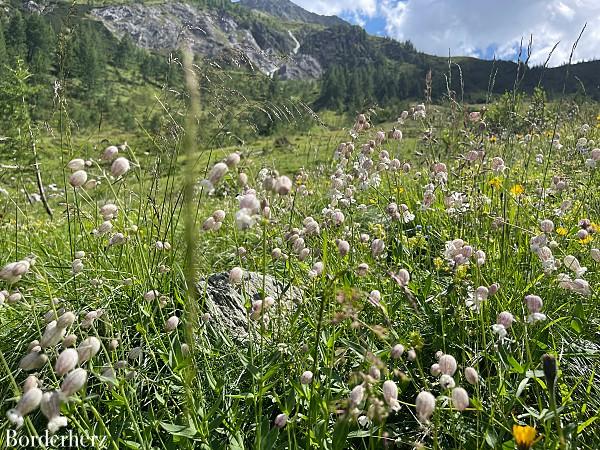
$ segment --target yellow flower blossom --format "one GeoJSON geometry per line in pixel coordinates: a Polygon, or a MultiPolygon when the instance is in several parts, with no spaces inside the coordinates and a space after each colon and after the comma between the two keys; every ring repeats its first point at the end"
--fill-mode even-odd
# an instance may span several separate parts
{"type": "Polygon", "coordinates": [[[513,425],[513,434],[514,440],[518,450],[528,450],[532,448],[534,444],[540,440],[542,436],[537,436],[537,432],[534,427],[528,426],[513,425]]]}
{"type": "Polygon", "coordinates": [[[589,234],[583,239],[581,239],[579,240],[580,244],[585,245],[591,242],[592,242],[593,238],[591,234],[589,234]]]}
{"type": "Polygon", "coordinates": [[[520,184],[516,184],[510,189],[510,193],[513,195],[518,197],[518,196],[522,195],[525,191],[524,187],[520,184]]]}
{"type": "Polygon", "coordinates": [[[562,227],[557,227],[556,232],[559,236],[563,237],[567,235],[568,234],[568,230],[566,228],[562,227]]]}
{"type": "Polygon", "coordinates": [[[498,177],[494,177],[488,182],[491,187],[497,189],[501,187],[502,183],[502,179],[498,177]]]}
{"type": "Polygon", "coordinates": [[[497,137],[493,135],[489,138],[490,143],[494,144],[495,143],[497,142],[497,137]]]}

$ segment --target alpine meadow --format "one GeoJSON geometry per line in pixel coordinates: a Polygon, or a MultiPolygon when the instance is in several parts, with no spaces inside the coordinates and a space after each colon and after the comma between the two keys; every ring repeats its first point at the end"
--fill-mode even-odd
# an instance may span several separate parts
{"type": "MultiPolygon", "coordinates": [[[[138,1],[0,0],[0,448],[123,450],[322,449],[598,450],[600,441],[600,63],[586,49],[599,47],[600,9],[592,0],[506,1],[542,5],[534,20],[554,39],[552,25],[569,32],[538,54],[536,36],[522,29],[516,41],[467,42],[472,51],[434,52],[422,43],[434,29],[408,39],[392,25],[404,17],[438,17],[452,1],[429,0],[427,12],[406,16],[421,0],[318,1],[302,0],[218,0],[138,1]],[[588,24],[558,19],[589,7],[588,24]]],[[[487,8],[496,2],[456,0],[456,16],[487,8]]],[[[505,19],[489,14],[484,35],[499,36],[505,19]]],[[[451,37],[468,26],[451,16],[443,23],[451,37]]]]}

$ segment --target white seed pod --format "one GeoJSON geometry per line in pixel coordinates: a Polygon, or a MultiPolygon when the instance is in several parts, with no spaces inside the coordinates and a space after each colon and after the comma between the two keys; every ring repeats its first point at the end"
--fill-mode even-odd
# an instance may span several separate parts
{"type": "Polygon", "coordinates": [[[590,255],[592,259],[596,262],[600,262],[600,249],[594,248],[593,247],[590,251],[590,255]]]}
{"type": "Polygon", "coordinates": [[[78,365],[79,361],[79,355],[77,350],[70,348],[66,348],[58,357],[55,364],[55,372],[60,378],[72,370],[78,365]]]}
{"type": "Polygon", "coordinates": [[[77,336],[74,334],[69,334],[63,339],[63,343],[62,344],[63,348],[67,348],[74,347],[76,344],[77,340],[77,336]]]}
{"type": "Polygon", "coordinates": [[[61,342],[66,333],[66,329],[62,328],[57,325],[57,321],[53,321],[48,324],[42,337],[40,341],[40,347],[45,348],[53,347],[61,342]]]}
{"type": "Polygon", "coordinates": [[[438,363],[433,363],[430,369],[431,376],[438,376],[441,374],[440,367],[438,363]]]}
{"type": "Polygon", "coordinates": [[[100,208],[100,212],[101,216],[106,220],[109,220],[113,218],[117,215],[118,209],[117,205],[110,203],[106,204],[100,208]]]}
{"type": "Polygon", "coordinates": [[[76,318],[75,314],[72,312],[64,312],[58,319],[57,323],[57,327],[62,328],[67,328],[70,326],[75,322],[76,318]]]}
{"type": "Polygon", "coordinates": [[[153,301],[157,299],[160,295],[160,292],[156,290],[150,290],[144,294],[144,300],[149,301],[153,301]]]}
{"type": "Polygon", "coordinates": [[[364,397],[365,390],[362,384],[359,385],[355,386],[350,393],[349,400],[350,405],[353,409],[354,408],[358,407],[362,402],[364,397]]]}
{"type": "Polygon", "coordinates": [[[399,359],[403,354],[405,349],[403,345],[401,344],[396,344],[392,349],[390,354],[393,359],[399,359]]]}
{"type": "Polygon", "coordinates": [[[69,397],[82,389],[87,381],[88,374],[86,370],[82,368],[78,368],[69,373],[65,378],[61,386],[61,391],[64,396],[69,397]]]}
{"type": "Polygon", "coordinates": [[[101,182],[97,180],[93,179],[91,179],[86,182],[83,187],[86,190],[92,190],[96,188],[97,186],[101,184],[101,182]]]}
{"type": "Polygon", "coordinates": [[[443,390],[444,389],[452,389],[456,386],[455,381],[453,377],[447,374],[442,374],[440,378],[439,383],[443,390]]]}
{"type": "Polygon", "coordinates": [[[285,427],[288,421],[288,417],[286,414],[280,413],[275,419],[274,423],[275,427],[280,428],[280,429],[285,427]]]}
{"type": "Polygon", "coordinates": [[[448,375],[453,376],[457,369],[457,363],[454,357],[447,354],[443,354],[439,359],[439,363],[440,373],[448,375]]]}
{"type": "Polygon", "coordinates": [[[131,349],[128,355],[128,358],[131,360],[138,360],[143,354],[143,349],[140,347],[135,347],[131,349]]]}
{"type": "Polygon", "coordinates": [[[471,367],[467,367],[464,371],[465,378],[469,384],[474,385],[478,383],[479,381],[479,376],[475,368],[471,367]]]}
{"type": "Polygon", "coordinates": [[[61,395],[56,391],[51,392],[45,392],[42,397],[40,405],[40,409],[43,415],[49,420],[53,419],[55,417],[60,415],[61,395]]]}
{"type": "Polygon", "coordinates": [[[17,292],[13,292],[15,293],[11,293],[6,299],[9,304],[13,304],[19,302],[23,298],[21,293],[17,292]]]}
{"type": "Polygon", "coordinates": [[[226,215],[225,211],[221,210],[218,210],[214,211],[212,216],[216,222],[223,222],[223,219],[224,221],[226,215]]]}
{"type": "Polygon", "coordinates": [[[243,281],[244,271],[239,267],[234,267],[229,273],[229,282],[233,284],[239,284],[243,281]]]}
{"type": "Polygon", "coordinates": [[[434,396],[430,392],[426,391],[421,391],[416,398],[416,410],[418,419],[422,423],[428,423],[429,419],[433,413],[435,406],[436,401],[434,396]]]}
{"type": "Polygon", "coordinates": [[[313,378],[313,373],[314,372],[306,370],[308,371],[303,372],[300,378],[300,380],[301,384],[306,385],[310,384],[312,382],[313,378]]]}
{"type": "Polygon", "coordinates": [[[130,163],[128,159],[124,157],[119,157],[112,162],[111,169],[111,175],[116,178],[120,177],[126,174],[130,169],[130,163]]]}
{"type": "Polygon", "coordinates": [[[80,158],[75,158],[77,159],[73,159],[67,164],[67,168],[74,172],[79,171],[85,169],[85,160],[80,158]]]}
{"type": "Polygon", "coordinates": [[[395,382],[391,380],[386,380],[383,384],[382,391],[383,389],[383,396],[385,401],[392,410],[396,411],[400,409],[400,405],[398,401],[398,388],[395,382]]]}
{"type": "Polygon", "coordinates": [[[30,413],[36,410],[39,406],[41,402],[43,396],[43,392],[38,388],[32,388],[23,395],[17,404],[15,408],[23,417],[30,413]]]}
{"type": "Polygon", "coordinates": [[[125,236],[121,233],[116,233],[111,236],[111,237],[109,241],[109,245],[121,245],[125,244],[127,240],[125,236]]]}
{"type": "Polygon", "coordinates": [[[84,269],[84,265],[81,259],[75,259],[72,263],[72,273],[75,274],[82,272],[84,269]]]}
{"type": "Polygon", "coordinates": [[[82,364],[87,361],[94,357],[99,351],[101,347],[100,341],[96,337],[92,336],[82,341],[78,347],[77,350],[79,358],[79,363],[82,364]]]}
{"type": "Polygon", "coordinates": [[[224,163],[220,162],[215,164],[208,175],[208,180],[213,186],[217,184],[225,175],[228,171],[228,166],[224,163]]]}
{"type": "Polygon", "coordinates": [[[74,187],[80,187],[84,185],[87,181],[87,172],[84,170],[78,170],[72,174],[69,178],[69,184],[74,187]]]}
{"type": "Polygon", "coordinates": [[[460,411],[464,411],[469,405],[469,398],[468,394],[465,389],[461,388],[462,387],[458,387],[453,389],[452,394],[452,401],[454,408],[460,411]]]}
{"type": "Polygon", "coordinates": [[[407,353],[407,357],[409,361],[415,361],[417,357],[416,352],[414,349],[410,349],[407,353]]]}
{"type": "Polygon", "coordinates": [[[37,388],[41,386],[41,383],[39,379],[34,375],[29,375],[26,379],[23,385],[23,392],[26,392],[34,388],[37,388]]]}
{"type": "Polygon", "coordinates": [[[286,176],[281,176],[279,177],[278,177],[275,183],[275,191],[280,195],[288,195],[290,192],[292,188],[292,182],[290,178],[286,176]]]}
{"type": "Polygon", "coordinates": [[[168,319],[167,320],[165,324],[165,331],[168,333],[172,332],[176,330],[179,324],[180,319],[176,316],[173,316],[168,319]]]}
{"type": "Polygon", "coordinates": [[[105,161],[111,161],[118,155],[119,151],[118,147],[112,145],[105,148],[101,156],[101,159],[105,161]]]}
{"type": "Polygon", "coordinates": [[[232,168],[238,165],[239,164],[241,159],[239,153],[234,152],[228,155],[225,161],[226,165],[230,168],[232,168]]]}
{"type": "Polygon", "coordinates": [[[105,220],[98,228],[98,232],[101,234],[105,234],[109,232],[113,229],[113,225],[111,221],[109,220],[105,220]]]}
{"type": "Polygon", "coordinates": [[[378,367],[373,365],[374,366],[371,366],[369,370],[369,374],[373,379],[378,380],[379,380],[381,376],[381,372],[379,368],[378,367]]]}
{"type": "Polygon", "coordinates": [[[48,421],[47,428],[49,433],[52,435],[56,433],[62,428],[66,427],[68,424],[68,420],[65,416],[57,415],[48,421]]]}

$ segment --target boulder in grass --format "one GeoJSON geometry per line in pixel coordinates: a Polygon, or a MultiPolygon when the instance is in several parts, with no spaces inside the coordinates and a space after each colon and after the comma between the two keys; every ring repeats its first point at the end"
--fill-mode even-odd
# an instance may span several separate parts
{"type": "Polygon", "coordinates": [[[250,318],[250,306],[253,301],[260,300],[271,296],[276,302],[266,315],[265,326],[269,330],[282,324],[300,301],[302,297],[301,290],[277,279],[270,275],[265,275],[254,272],[245,272],[242,282],[237,285],[230,282],[228,273],[214,273],[198,283],[199,301],[202,311],[210,315],[209,326],[217,332],[233,339],[238,342],[245,342],[249,337],[249,332],[259,330],[261,323],[250,318]]]}

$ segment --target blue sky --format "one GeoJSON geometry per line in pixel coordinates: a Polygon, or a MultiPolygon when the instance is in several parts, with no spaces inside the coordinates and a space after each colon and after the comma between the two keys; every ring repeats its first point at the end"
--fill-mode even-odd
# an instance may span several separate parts
{"type": "Polygon", "coordinates": [[[306,9],[321,14],[336,14],[353,23],[364,26],[369,33],[388,36],[401,40],[411,40],[417,49],[428,53],[446,56],[450,50],[451,54],[491,58],[514,59],[521,39],[526,43],[533,34],[533,50],[530,61],[534,64],[542,64],[555,43],[560,42],[550,61],[551,66],[559,65],[567,61],[573,44],[586,21],[588,26],[575,53],[575,61],[600,58],[600,0],[350,0],[291,0],[306,9]]]}

